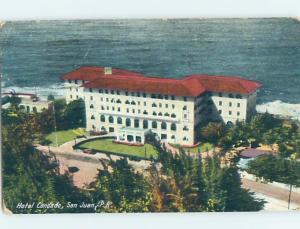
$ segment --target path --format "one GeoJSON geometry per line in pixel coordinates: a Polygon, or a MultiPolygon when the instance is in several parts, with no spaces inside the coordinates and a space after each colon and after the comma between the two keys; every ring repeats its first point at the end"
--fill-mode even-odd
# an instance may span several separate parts
{"type": "MultiPolygon", "coordinates": [[[[60,172],[62,175],[69,170],[69,167],[76,167],[80,170],[72,174],[74,185],[80,188],[84,188],[86,183],[88,184],[95,180],[99,169],[103,169],[101,164],[98,160],[109,160],[109,158],[106,154],[102,153],[90,154],[83,153],[83,151],[78,149],[74,150],[73,147],[75,143],[75,140],[72,140],[61,145],[57,147],[53,146],[47,146],[37,145],[36,147],[39,151],[47,153],[50,151],[54,153],[59,162],[60,172]]],[[[132,160],[128,160],[128,162],[136,171],[141,172],[150,166],[151,162],[146,160],[141,160],[138,162],[132,160]]],[[[111,155],[111,160],[117,160],[121,158],[121,156],[111,155]]],[[[76,143],[87,139],[83,138],[81,139],[77,139],[76,143]]],[[[103,135],[103,137],[108,137],[108,135],[103,135]]],[[[99,138],[99,136],[95,137],[90,138],[99,138]]]]}

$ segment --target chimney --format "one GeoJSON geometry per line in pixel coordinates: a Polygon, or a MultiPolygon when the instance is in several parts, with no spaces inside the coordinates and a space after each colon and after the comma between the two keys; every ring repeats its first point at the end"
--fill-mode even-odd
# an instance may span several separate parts
{"type": "Polygon", "coordinates": [[[112,73],[112,67],[104,67],[104,74],[107,75],[111,75],[112,73]]]}

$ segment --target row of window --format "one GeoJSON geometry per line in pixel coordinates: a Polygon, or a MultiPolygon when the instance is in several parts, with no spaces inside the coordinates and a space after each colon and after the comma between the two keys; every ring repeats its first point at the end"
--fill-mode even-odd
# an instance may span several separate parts
{"type": "MultiPolygon", "coordinates": [[[[168,95],[154,94],[150,94],[138,92],[131,92],[125,91],[125,95],[128,96],[144,97],[145,98],[150,97],[156,99],[163,99],[167,100],[172,99],[170,100],[175,100],[175,96],[173,95],[168,95]]],[[[115,94],[120,95],[120,91],[118,90],[117,90],[99,89],[98,92],[102,94],[110,94],[114,95],[115,94]]],[[[93,88],[89,88],[89,92],[93,92],[94,90],[93,88]]],[[[187,101],[187,97],[184,96],[183,99],[185,101],[187,101]]]]}
{"type": "MultiPolygon", "coordinates": [[[[167,112],[163,114],[162,112],[158,112],[158,113],[154,111],[153,110],[152,115],[157,116],[163,116],[167,117],[176,118],[176,114],[174,113],[171,114],[167,112]]],[[[110,108],[111,107],[107,106],[106,107],[102,105],[101,108],[101,110],[110,110],[110,108]]],[[[148,115],[149,114],[145,109],[143,112],[144,115],[148,115]]],[[[136,113],[136,109],[131,109],[132,113],[136,113]]],[[[117,107],[117,111],[120,112],[121,112],[121,108],[119,107],[117,107]]],[[[128,107],[126,110],[127,113],[130,113],[130,109],[128,107]]],[[[138,114],[141,114],[141,110],[139,108],[137,111],[138,114]]],[[[94,106],[92,103],[90,106],[90,109],[93,109],[94,107],[94,106]]],[[[111,109],[113,111],[115,111],[115,107],[112,106],[111,109]]]]}
{"type": "MultiPolygon", "coordinates": [[[[122,101],[120,99],[116,99],[116,101],[113,97],[112,99],[106,98],[106,102],[116,103],[118,104],[122,104],[122,101]]],[[[134,102],[136,101],[132,101],[126,100],[125,103],[127,105],[141,105],[141,102],[140,101],[134,102]]],[[[162,108],[163,106],[163,104],[162,103],[158,103],[158,106],[156,103],[152,103],[151,106],[153,107],[157,107],[162,108]]],[[[145,100],[143,103],[144,106],[147,106],[147,102],[145,100]]],[[[165,106],[165,108],[169,108],[169,104],[164,104],[165,106]]],[[[171,104],[172,109],[175,109],[175,105],[173,104],[171,104]]],[[[90,100],[93,100],[93,96],[90,96],[90,100]]],[[[104,100],[101,96],[100,100],[103,102],[104,100]]],[[[188,107],[184,106],[183,109],[186,110],[187,108],[188,107]]]]}
{"type": "MultiPolygon", "coordinates": [[[[140,126],[140,124],[143,129],[148,129],[149,127],[149,121],[147,120],[143,120],[141,124],[139,119],[134,119],[133,122],[133,127],[135,128],[139,128],[140,126]]],[[[123,120],[124,121],[121,117],[114,118],[113,116],[109,116],[108,119],[108,123],[114,124],[115,122],[118,124],[123,124],[123,120]]],[[[130,118],[126,118],[125,121],[125,126],[128,127],[132,127],[132,121],[130,118]]],[[[162,130],[167,130],[168,126],[168,125],[166,122],[162,121],[160,125],[162,130]]],[[[153,129],[157,129],[158,125],[158,122],[154,120],[153,122],[152,120],[151,126],[153,129]]],[[[170,128],[170,130],[175,131],[177,130],[177,127],[175,123],[171,123],[170,128]]],[[[100,121],[102,122],[106,122],[106,118],[105,115],[100,115],[100,121]]],[[[190,129],[186,126],[184,126],[183,129],[183,131],[187,131],[190,129]]],[[[94,120],[95,118],[94,114],[93,116],[92,114],[91,119],[94,120]]]]}
{"type": "MultiPolygon", "coordinates": [[[[233,98],[242,99],[242,95],[241,94],[237,94],[235,95],[231,93],[229,94],[228,95],[229,98],[233,98]]],[[[220,97],[223,97],[223,93],[218,93],[219,98],[220,97]]]]}
{"type": "MultiPolygon", "coordinates": [[[[231,102],[228,103],[229,107],[232,107],[233,103],[231,102]]],[[[223,102],[221,101],[219,101],[219,106],[222,106],[223,104],[223,102]]],[[[241,104],[239,103],[237,103],[237,107],[240,107],[241,104]]]]}
{"type": "MultiPolygon", "coordinates": [[[[232,111],[229,111],[228,114],[231,115],[232,115],[232,111]]],[[[217,111],[220,113],[218,114],[222,114],[222,110],[217,111]]],[[[240,112],[235,113],[238,115],[236,116],[240,116],[240,112]]]]}

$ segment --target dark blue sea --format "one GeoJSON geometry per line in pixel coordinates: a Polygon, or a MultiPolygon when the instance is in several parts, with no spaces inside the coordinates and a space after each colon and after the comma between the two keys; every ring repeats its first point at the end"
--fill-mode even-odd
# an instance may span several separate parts
{"type": "Polygon", "coordinates": [[[263,83],[263,87],[259,94],[258,103],[264,104],[276,101],[283,103],[300,104],[300,22],[294,19],[282,18],[274,18],[272,19],[200,19],[136,20],[110,20],[44,21],[5,22],[0,33],[0,54],[4,87],[25,88],[39,88],[44,90],[60,83],[59,77],[65,73],[83,65],[111,66],[140,72],[150,76],[156,76],[178,78],[185,75],[200,73],[240,76],[248,79],[257,80],[263,83]]]}

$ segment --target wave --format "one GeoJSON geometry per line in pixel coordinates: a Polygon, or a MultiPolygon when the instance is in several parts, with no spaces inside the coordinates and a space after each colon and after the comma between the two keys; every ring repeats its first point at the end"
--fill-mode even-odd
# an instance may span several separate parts
{"type": "Polygon", "coordinates": [[[281,100],[278,100],[274,101],[261,104],[258,104],[256,107],[257,112],[262,113],[266,112],[277,115],[286,116],[296,119],[300,120],[300,104],[294,104],[282,102],[281,100]]]}
{"type": "Polygon", "coordinates": [[[13,91],[19,93],[31,93],[36,94],[40,97],[43,98],[47,98],[50,94],[54,96],[56,98],[60,98],[64,97],[64,85],[62,84],[54,84],[47,87],[18,87],[16,86],[2,87],[2,93],[9,92],[13,91]]]}

